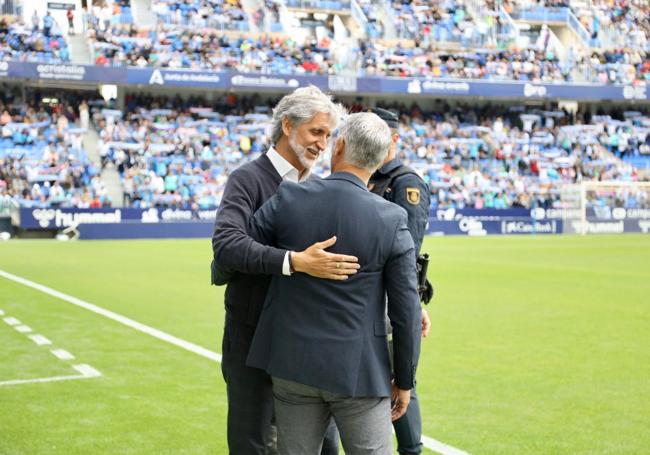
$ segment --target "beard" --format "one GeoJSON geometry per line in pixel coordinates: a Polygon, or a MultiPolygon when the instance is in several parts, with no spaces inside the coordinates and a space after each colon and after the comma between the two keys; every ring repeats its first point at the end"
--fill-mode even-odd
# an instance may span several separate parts
{"type": "Polygon", "coordinates": [[[320,155],[320,151],[315,147],[306,147],[298,143],[294,134],[290,134],[289,140],[289,144],[302,166],[306,169],[312,169],[320,155]],[[314,157],[311,152],[313,152],[316,156],[314,157]]]}

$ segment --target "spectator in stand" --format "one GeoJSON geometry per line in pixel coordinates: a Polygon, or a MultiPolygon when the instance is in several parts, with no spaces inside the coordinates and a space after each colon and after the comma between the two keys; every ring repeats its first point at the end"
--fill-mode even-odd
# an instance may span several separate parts
{"type": "Polygon", "coordinates": [[[67,11],[66,16],[68,23],[68,34],[70,35],[74,35],[74,14],[73,7],[69,7],[67,11]]]}
{"type": "Polygon", "coordinates": [[[31,19],[32,25],[32,29],[33,33],[38,32],[40,24],[40,17],[38,14],[38,12],[36,8],[33,13],[31,19]]]}
{"type": "Polygon", "coordinates": [[[54,19],[51,15],[49,9],[43,19],[43,28],[45,37],[49,38],[51,33],[51,30],[55,23],[54,19]]]}

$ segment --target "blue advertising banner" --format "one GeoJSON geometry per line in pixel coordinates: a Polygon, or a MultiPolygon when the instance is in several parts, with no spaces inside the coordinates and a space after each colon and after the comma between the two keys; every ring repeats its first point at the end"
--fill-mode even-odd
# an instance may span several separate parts
{"type": "Polygon", "coordinates": [[[125,84],[127,81],[127,69],[122,67],[106,67],[90,65],[62,64],[44,64],[28,62],[13,62],[8,62],[7,77],[26,79],[87,82],[96,82],[116,84],[125,84]]]}
{"type": "Polygon", "coordinates": [[[174,70],[147,68],[129,68],[127,71],[127,79],[126,83],[133,85],[168,85],[194,87],[215,88],[227,88],[226,73],[208,71],[174,70]]]}
{"type": "Polygon", "coordinates": [[[196,211],[190,210],[153,208],[147,209],[125,208],[83,209],[65,208],[61,209],[47,208],[20,208],[20,228],[50,230],[62,229],[73,225],[98,224],[114,225],[119,224],[154,224],[172,222],[184,222],[207,221],[213,224],[216,213],[216,209],[203,209],[196,211]]]}
{"type": "Polygon", "coordinates": [[[85,240],[114,239],[152,239],[175,238],[211,238],[213,231],[213,223],[196,221],[198,222],[171,222],[155,224],[135,223],[125,223],[116,225],[96,224],[84,224],[79,227],[80,239],[85,240]]]}
{"type": "Polygon", "coordinates": [[[531,218],[505,218],[498,220],[480,220],[475,218],[465,217],[458,220],[438,220],[432,217],[429,221],[427,232],[430,235],[463,235],[474,236],[497,235],[515,235],[558,234],[562,232],[562,220],[554,220],[538,221],[531,218]]]}
{"type": "MultiPolygon", "coordinates": [[[[323,76],[281,75],[250,74],[233,72],[221,72],[141,68],[129,68],[127,74],[127,83],[135,85],[165,85],[225,89],[237,89],[235,88],[262,90],[280,90],[287,91],[313,84],[324,90],[329,90],[329,82],[327,77],[323,76]]],[[[335,79],[332,84],[339,87],[346,84],[341,81],[338,85],[335,79]]]]}
{"type": "MultiPolygon", "coordinates": [[[[216,209],[190,210],[153,208],[145,209],[126,208],[84,209],[20,208],[20,229],[60,230],[70,226],[78,226],[82,239],[135,238],[174,238],[209,237],[212,232],[216,209]]],[[[427,232],[430,235],[465,235],[472,236],[495,235],[521,235],[558,234],[564,232],[581,232],[586,229],[590,233],[650,233],[650,214],[648,209],[628,209],[623,219],[619,210],[617,217],[608,218],[588,217],[585,226],[578,218],[564,223],[553,210],[535,209],[533,217],[527,209],[500,210],[496,209],[448,209],[431,211],[427,232]]]]}
{"type": "Polygon", "coordinates": [[[631,85],[612,85],[557,83],[541,83],[508,81],[413,78],[300,75],[275,75],[252,73],[201,71],[161,68],[112,67],[68,64],[45,64],[9,61],[0,63],[0,78],[4,77],[39,80],[52,80],[137,85],[193,87],[211,89],[247,89],[277,91],[285,92],[312,84],[324,90],[343,93],[386,94],[407,94],[436,97],[445,96],[463,96],[493,98],[534,99],[565,99],[582,101],[591,100],[650,101],[650,91],[645,84],[631,85]]]}
{"type": "MultiPolygon", "coordinates": [[[[650,100],[650,92],[645,85],[633,86],[559,83],[551,84],[543,84],[528,82],[476,81],[468,81],[449,79],[400,78],[380,78],[380,93],[404,93],[420,95],[489,97],[504,98],[544,99],[551,98],[577,100],[650,100]]],[[[358,84],[363,86],[363,81],[358,84]]]]}

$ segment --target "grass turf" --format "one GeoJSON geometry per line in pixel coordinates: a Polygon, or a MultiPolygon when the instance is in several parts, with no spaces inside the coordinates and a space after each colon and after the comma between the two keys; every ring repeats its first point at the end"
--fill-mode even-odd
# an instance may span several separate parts
{"type": "MultiPolygon", "coordinates": [[[[429,272],[438,294],[429,309],[433,323],[432,334],[425,340],[418,375],[425,434],[474,454],[567,453],[644,453],[650,445],[650,350],[650,270],[650,236],[545,237],[427,238],[424,248],[433,258],[429,272]]],[[[102,378],[0,387],[0,454],[86,454],[90,453],[175,454],[225,454],[225,390],[218,364],[47,295],[0,277],[0,309],[49,338],[54,346],[39,346],[4,323],[0,323],[0,381],[75,373],[70,365],[85,362],[103,373],[102,378]],[[55,347],[65,349],[77,356],[73,361],[60,361],[47,352],[55,347]]],[[[88,242],[13,241],[0,244],[0,269],[67,293],[210,349],[219,352],[223,320],[222,288],[208,287],[209,241],[160,241],[88,242]]]]}

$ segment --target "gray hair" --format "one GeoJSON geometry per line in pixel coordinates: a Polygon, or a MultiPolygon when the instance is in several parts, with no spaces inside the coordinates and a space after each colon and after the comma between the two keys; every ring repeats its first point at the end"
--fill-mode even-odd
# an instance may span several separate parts
{"type": "Polygon", "coordinates": [[[344,108],[339,104],[335,104],[330,97],[311,84],[310,86],[299,88],[282,98],[273,111],[271,140],[272,144],[276,144],[283,134],[282,126],[282,122],[284,118],[288,119],[292,126],[297,126],[312,119],[316,114],[321,113],[329,114],[331,130],[334,130],[345,113],[344,108]]]}
{"type": "Polygon", "coordinates": [[[373,171],[379,167],[388,153],[391,142],[392,135],[389,127],[380,117],[373,113],[362,112],[347,116],[340,127],[339,136],[343,138],[345,142],[345,161],[357,167],[373,171]]]}

